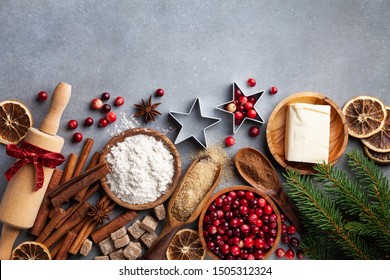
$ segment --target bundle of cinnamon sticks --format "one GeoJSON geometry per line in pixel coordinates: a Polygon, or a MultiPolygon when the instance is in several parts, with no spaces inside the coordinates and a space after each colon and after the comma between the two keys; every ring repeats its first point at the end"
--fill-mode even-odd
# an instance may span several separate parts
{"type": "MultiPolygon", "coordinates": [[[[101,189],[99,180],[108,174],[110,170],[108,166],[105,162],[99,163],[100,156],[100,152],[95,152],[92,156],[88,164],[85,169],[86,163],[90,155],[94,143],[93,139],[88,138],[83,147],[80,156],[72,153],[68,156],[66,164],[63,170],[58,169],[54,170],[35,222],[30,231],[36,237],[36,241],[43,243],[49,248],[53,259],[67,259],[69,253],[76,255],[79,251],[83,243],[96,229],[100,224],[99,235],[106,236],[112,228],[108,229],[104,232],[106,227],[113,223],[118,223],[115,227],[123,226],[122,214],[106,225],[103,224],[104,219],[109,219],[109,215],[116,205],[106,194],[97,199],[96,206],[91,205],[88,201],[91,197],[101,189]]],[[[131,213],[130,218],[124,222],[128,222],[136,217],[135,211],[126,211],[131,213]]]]}

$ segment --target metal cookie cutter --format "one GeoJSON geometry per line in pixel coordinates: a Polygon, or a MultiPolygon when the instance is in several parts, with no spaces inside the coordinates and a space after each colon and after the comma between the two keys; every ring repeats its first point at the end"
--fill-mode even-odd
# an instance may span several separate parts
{"type": "Polygon", "coordinates": [[[201,109],[200,102],[199,98],[196,98],[189,112],[188,113],[174,112],[168,112],[172,117],[181,127],[179,133],[176,138],[174,144],[180,143],[190,138],[194,138],[203,148],[207,148],[206,132],[205,131],[212,126],[220,122],[222,120],[219,118],[215,118],[203,116],[201,109]]]}
{"type": "Polygon", "coordinates": [[[221,111],[227,113],[231,114],[233,118],[232,125],[233,123],[233,133],[237,132],[241,126],[246,120],[256,122],[262,124],[264,123],[264,120],[259,113],[256,108],[256,104],[258,103],[264,92],[264,90],[248,95],[245,94],[241,89],[236,82],[233,82],[232,89],[233,99],[230,101],[217,106],[216,109],[221,111]],[[237,123],[236,124],[235,113],[230,111],[226,110],[226,106],[231,103],[234,103],[236,91],[240,91],[244,96],[249,97],[255,97],[256,101],[253,108],[256,112],[256,118],[251,118],[245,117],[241,122],[237,123]]]}

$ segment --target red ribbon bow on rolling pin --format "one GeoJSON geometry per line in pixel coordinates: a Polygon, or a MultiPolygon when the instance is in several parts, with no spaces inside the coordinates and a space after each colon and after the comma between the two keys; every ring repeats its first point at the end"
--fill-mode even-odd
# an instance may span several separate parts
{"type": "Polygon", "coordinates": [[[6,153],[10,156],[21,160],[14,163],[5,173],[5,175],[8,181],[17,173],[19,169],[25,165],[25,164],[30,163],[34,165],[36,170],[36,183],[34,191],[38,191],[43,186],[44,180],[44,175],[43,166],[53,168],[61,164],[65,161],[65,157],[62,154],[48,151],[26,142],[23,142],[20,147],[14,144],[8,144],[6,147],[6,153]]]}

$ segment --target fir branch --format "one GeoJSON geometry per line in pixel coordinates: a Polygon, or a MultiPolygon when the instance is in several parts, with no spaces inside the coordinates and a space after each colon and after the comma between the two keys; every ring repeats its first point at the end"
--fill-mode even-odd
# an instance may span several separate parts
{"type": "Polygon", "coordinates": [[[342,214],[333,201],[318,188],[316,188],[310,178],[304,176],[293,170],[287,170],[286,181],[287,179],[286,185],[289,195],[295,202],[302,215],[307,222],[306,226],[310,229],[316,226],[322,230],[329,231],[329,234],[334,237],[340,248],[340,249],[349,254],[351,258],[360,259],[371,259],[369,247],[357,236],[349,233],[345,231],[342,214]]]}
{"type": "Polygon", "coordinates": [[[325,234],[318,234],[318,232],[313,232],[305,234],[302,238],[302,241],[300,245],[301,249],[305,252],[305,255],[314,260],[318,260],[347,259],[346,255],[341,252],[343,251],[338,250],[338,247],[332,239],[327,239],[325,234]]]}

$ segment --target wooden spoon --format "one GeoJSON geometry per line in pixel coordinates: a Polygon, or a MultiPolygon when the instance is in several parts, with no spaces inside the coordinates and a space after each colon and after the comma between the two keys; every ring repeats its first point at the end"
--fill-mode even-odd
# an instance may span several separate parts
{"type": "Polygon", "coordinates": [[[295,226],[300,233],[303,233],[298,211],[293,203],[287,195],[282,186],[282,184],[273,166],[266,156],[254,148],[247,147],[239,150],[235,157],[235,164],[240,175],[252,186],[264,192],[273,199],[278,206],[282,209],[282,211],[295,226]],[[253,168],[248,162],[258,162],[259,169],[253,168]]]}
{"type": "Polygon", "coordinates": [[[172,209],[178,195],[186,180],[186,178],[191,171],[196,165],[200,161],[208,158],[208,156],[203,156],[194,160],[191,164],[176,188],[169,201],[167,209],[167,213],[166,224],[163,230],[154,244],[144,255],[143,258],[147,260],[160,260],[164,259],[164,256],[170,242],[174,236],[184,225],[189,224],[195,221],[198,217],[204,206],[207,202],[211,196],[215,189],[219,183],[222,175],[222,165],[223,164],[219,163],[217,172],[213,183],[210,189],[207,193],[202,199],[197,207],[191,215],[186,221],[179,221],[175,219],[172,213],[172,209]]]}

